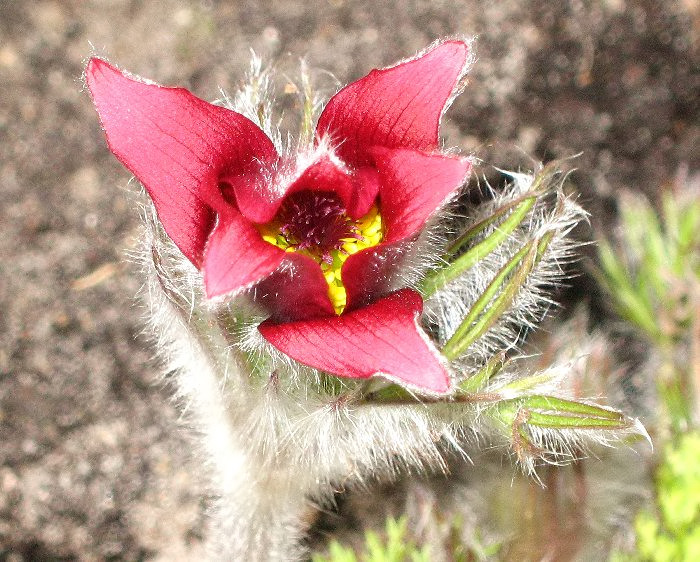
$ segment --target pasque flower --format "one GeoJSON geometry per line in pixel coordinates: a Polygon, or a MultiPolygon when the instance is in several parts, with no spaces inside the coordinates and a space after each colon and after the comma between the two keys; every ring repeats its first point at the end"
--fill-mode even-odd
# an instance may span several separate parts
{"type": "Polygon", "coordinates": [[[143,185],[154,204],[146,204],[141,240],[133,255],[141,265],[155,348],[173,379],[187,419],[196,430],[197,449],[210,469],[211,518],[207,541],[212,560],[306,560],[302,541],[309,501],[322,504],[348,483],[393,477],[403,470],[445,469],[444,450],[466,455],[464,447],[475,435],[505,440],[525,470],[533,473],[536,461],[566,462],[589,441],[608,443],[619,435],[644,432],[637,422],[614,410],[573,400],[560,384],[569,368],[558,364],[534,372],[523,357],[512,357],[526,330],[536,327],[551,303],[548,290],[565,276],[561,266],[571,260],[575,244],[567,234],[586,214],[563,189],[563,178],[556,161],[529,173],[510,173],[509,183],[482,202],[445,208],[464,186],[472,160],[440,150],[439,127],[442,114],[456,94],[470,60],[467,42],[440,41],[418,56],[387,69],[374,71],[335,94],[320,112],[308,72],[302,67],[299,93],[303,106],[300,139],[284,146],[272,122],[271,93],[273,74],[254,57],[248,82],[234,98],[213,106],[181,88],[168,88],[134,78],[96,57],[89,62],[85,77],[112,151],[143,185]],[[364,382],[375,375],[399,384],[364,382]]]}
{"type": "Polygon", "coordinates": [[[202,275],[207,298],[230,298],[246,291],[269,316],[258,328],[263,337],[281,352],[304,364],[342,377],[363,378],[380,375],[410,387],[443,394],[452,388],[447,363],[419,324],[423,303],[420,293],[408,286],[398,272],[426,226],[463,186],[472,166],[470,159],[440,152],[439,127],[441,116],[456,93],[469,59],[466,43],[446,40],[415,58],[383,70],[375,70],[333,95],[319,117],[312,145],[296,153],[280,151],[258,125],[238,112],[205,102],[184,89],[163,87],[131,77],[97,57],[90,60],[85,77],[113,154],[144,184],[166,233],[202,275]]]}

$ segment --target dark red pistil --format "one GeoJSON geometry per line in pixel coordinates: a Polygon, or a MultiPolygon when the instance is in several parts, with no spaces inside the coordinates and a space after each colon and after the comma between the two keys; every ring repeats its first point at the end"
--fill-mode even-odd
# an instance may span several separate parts
{"type": "Polygon", "coordinates": [[[277,216],[280,223],[280,230],[283,236],[300,250],[305,250],[311,253],[316,257],[328,263],[333,261],[331,250],[342,250],[343,238],[359,238],[356,227],[348,217],[342,201],[333,192],[325,192],[305,190],[296,193],[287,198],[282,205],[277,216]]]}

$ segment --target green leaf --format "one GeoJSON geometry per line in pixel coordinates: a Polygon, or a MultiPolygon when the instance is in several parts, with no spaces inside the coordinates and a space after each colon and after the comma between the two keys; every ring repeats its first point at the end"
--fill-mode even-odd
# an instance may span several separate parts
{"type": "Polygon", "coordinates": [[[620,422],[625,421],[624,415],[619,412],[596,405],[583,402],[575,401],[547,395],[531,395],[520,400],[520,405],[527,408],[535,410],[558,412],[572,414],[577,414],[583,416],[593,416],[613,420],[620,422]]]}
{"type": "Polygon", "coordinates": [[[685,254],[697,249],[700,244],[700,202],[695,201],[689,204],[683,210],[676,233],[678,241],[682,249],[682,253],[685,254]]]}
{"type": "Polygon", "coordinates": [[[528,195],[503,205],[495,210],[492,214],[472,226],[455,240],[447,249],[446,256],[452,256],[458,254],[469,242],[475,238],[488,227],[493,224],[509,212],[512,212],[505,221],[498,226],[498,231],[505,231],[506,235],[512,232],[522,220],[535,203],[537,198],[535,195],[528,195]]]}
{"type": "Polygon", "coordinates": [[[540,249],[545,249],[541,245],[545,238],[538,240],[532,240],[526,244],[504,265],[474,304],[465,318],[452,336],[446,343],[441,352],[450,360],[456,358],[488,330],[492,327],[515,299],[526,278],[535,265],[537,256],[541,254],[540,249]]]}
{"type": "Polygon", "coordinates": [[[492,215],[475,225],[459,237],[455,243],[449,248],[444,259],[447,265],[425,279],[421,290],[425,298],[427,298],[472,267],[502,244],[523,221],[536,202],[537,197],[533,195],[526,198],[516,204],[511,213],[494,231],[450,263],[451,257],[459,252],[465,245],[512,208],[512,203],[496,210],[492,215]]]}
{"type": "Polygon", "coordinates": [[[544,371],[546,372],[541,372],[518,379],[498,388],[498,392],[508,391],[510,392],[515,391],[520,392],[532,389],[540,385],[550,383],[557,375],[556,373],[544,371]]]}
{"type": "Polygon", "coordinates": [[[653,308],[647,296],[641,293],[634,287],[631,275],[623,262],[613,251],[609,241],[601,240],[598,247],[598,254],[601,267],[597,275],[599,280],[613,298],[615,307],[620,315],[636,325],[655,339],[660,335],[653,308]]]}
{"type": "Polygon", "coordinates": [[[533,426],[545,428],[566,429],[622,429],[628,425],[621,421],[591,416],[581,416],[570,414],[551,414],[534,411],[529,411],[527,417],[527,424],[533,426]]]}
{"type": "Polygon", "coordinates": [[[372,392],[368,396],[373,401],[381,401],[385,400],[392,401],[398,399],[407,399],[411,397],[411,394],[404,388],[397,384],[391,384],[372,392]]]}
{"type": "Polygon", "coordinates": [[[466,393],[475,393],[484,387],[488,381],[500,371],[506,363],[505,355],[504,353],[500,353],[489,360],[477,373],[466,379],[459,384],[459,391],[466,393]]]}
{"type": "Polygon", "coordinates": [[[633,425],[633,421],[617,411],[592,404],[570,400],[548,395],[533,395],[523,397],[504,400],[498,403],[494,411],[496,418],[506,425],[511,426],[521,417],[523,425],[533,426],[550,429],[627,429],[633,425]]]}

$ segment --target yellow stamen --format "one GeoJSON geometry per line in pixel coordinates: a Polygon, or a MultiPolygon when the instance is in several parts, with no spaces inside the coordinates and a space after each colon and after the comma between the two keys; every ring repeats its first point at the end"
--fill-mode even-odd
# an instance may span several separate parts
{"type": "Polygon", "coordinates": [[[346,290],[344,286],[333,283],[334,284],[329,284],[328,294],[337,314],[340,314],[346,306],[347,299],[346,290]]]}

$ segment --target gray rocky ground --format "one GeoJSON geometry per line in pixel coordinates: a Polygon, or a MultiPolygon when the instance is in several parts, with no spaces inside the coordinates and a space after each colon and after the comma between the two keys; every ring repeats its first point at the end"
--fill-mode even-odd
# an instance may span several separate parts
{"type": "Polygon", "coordinates": [[[304,55],[311,66],[325,68],[344,82],[415,52],[442,35],[478,35],[476,61],[467,89],[450,110],[444,130],[451,142],[502,168],[522,162],[514,146],[542,160],[581,153],[573,179],[595,222],[604,222],[614,209],[610,195],[625,187],[652,195],[680,173],[698,172],[700,131],[698,119],[700,5],[697,0],[435,1],[272,1],[0,0],[0,560],[197,560],[203,526],[204,500],[197,463],[190,459],[188,440],[178,428],[178,413],[142,333],[141,310],[132,299],[141,284],[124,260],[124,250],[133,246],[139,217],[123,191],[130,176],[108,152],[98,122],[80,78],[86,58],[93,52],[104,54],[125,68],[163,83],[187,86],[203,98],[217,98],[220,88],[234,90],[246,68],[251,47],[265,56],[289,60],[304,55]]]}

